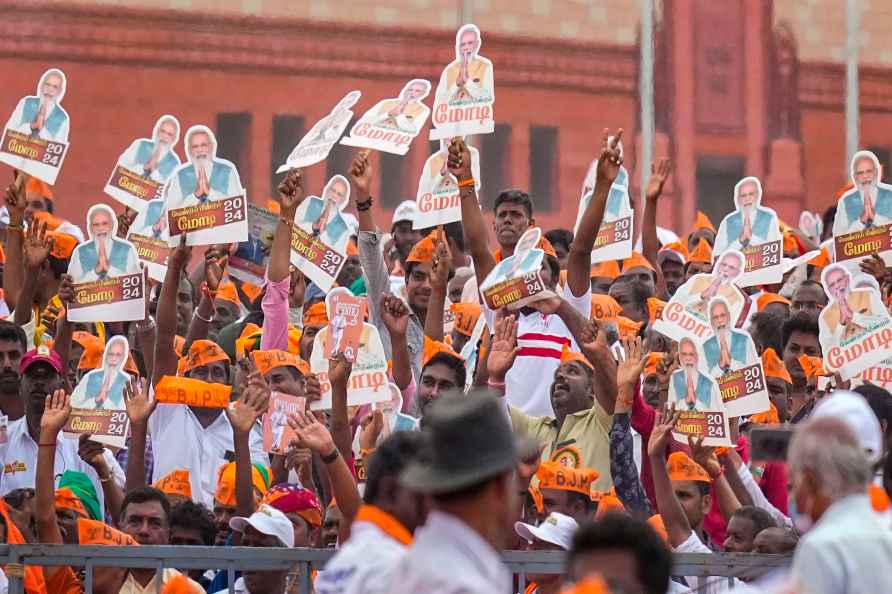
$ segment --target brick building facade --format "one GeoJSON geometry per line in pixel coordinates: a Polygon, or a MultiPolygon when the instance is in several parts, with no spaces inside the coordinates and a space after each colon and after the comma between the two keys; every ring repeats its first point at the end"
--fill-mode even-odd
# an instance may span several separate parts
{"type": "MultiPolygon", "coordinates": [[[[633,170],[638,149],[638,0],[126,0],[88,1],[0,0],[5,19],[0,24],[0,110],[11,109],[23,94],[32,94],[38,77],[50,65],[65,69],[70,83],[64,104],[72,118],[71,149],[56,189],[58,208],[65,217],[81,218],[88,204],[105,198],[103,186],[119,153],[135,137],[148,135],[157,116],[173,112],[185,127],[204,122],[218,133],[221,155],[236,162],[250,198],[261,203],[272,194],[277,178],[273,173],[302,134],[348,90],[361,89],[364,95],[354,110],[360,114],[383,97],[394,96],[408,78],[421,77],[435,82],[451,57],[454,32],[468,6],[484,34],[481,54],[494,61],[496,85],[496,133],[475,139],[481,152],[484,201],[490,203],[500,188],[526,187],[536,199],[541,226],[570,225],[577,209],[579,188],[603,127],[623,127],[627,132],[627,163],[633,170]]],[[[656,6],[656,155],[672,156],[677,171],[667,191],[674,206],[660,212],[660,223],[684,231],[699,206],[717,219],[729,209],[732,184],[745,174],[762,177],[768,203],[790,222],[801,208],[824,209],[846,179],[844,117],[844,14],[833,0],[664,0],[656,6]]],[[[864,2],[861,83],[861,145],[875,148],[888,167],[890,146],[892,44],[883,33],[892,22],[892,12],[879,1],[864,2]]],[[[424,131],[406,157],[377,156],[379,221],[399,200],[414,196],[422,164],[433,147],[424,131]]],[[[329,175],[346,170],[352,149],[337,148],[327,162],[308,169],[310,190],[319,191],[329,175]]]]}

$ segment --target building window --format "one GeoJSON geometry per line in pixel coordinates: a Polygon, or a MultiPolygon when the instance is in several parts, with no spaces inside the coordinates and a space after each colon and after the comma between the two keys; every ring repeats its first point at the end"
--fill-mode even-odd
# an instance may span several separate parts
{"type": "Polygon", "coordinates": [[[559,191],[558,140],[558,131],[557,127],[541,126],[531,126],[529,136],[529,150],[530,194],[538,211],[550,211],[555,203],[555,197],[559,191]]]}
{"type": "Polygon", "coordinates": [[[239,173],[242,187],[247,188],[251,187],[251,133],[252,117],[250,113],[243,112],[239,113],[220,113],[217,117],[216,136],[218,145],[217,150],[217,157],[231,161],[236,167],[239,173]]]}
{"type": "Polygon", "coordinates": [[[305,121],[303,117],[291,115],[277,115],[273,116],[270,179],[270,198],[275,198],[278,186],[285,177],[286,173],[277,174],[276,170],[284,163],[291,152],[305,134],[305,121]]]}
{"type": "MultiPolygon", "coordinates": [[[[733,189],[738,181],[744,177],[744,161],[741,157],[725,156],[700,156],[697,162],[696,174],[697,208],[705,213],[711,221],[720,221],[735,207],[732,199],[733,189]]],[[[681,227],[686,228],[690,222],[685,222],[681,227]]]]}
{"type": "Polygon", "coordinates": [[[481,203],[485,209],[492,209],[496,198],[503,190],[509,188],[511,181],[508,173],[510,160],[510,146],[511,128],[510,124],[496,124],[493,133],[476,137],[480,149],[481,191],[481,203]]]}
{"type": "Polygon", "coordinates": [[[394,209],[405,199],[414,199],[414,195],[410,196],[407,189],[408,185],[406,178],[406,162],[405,157],[381,151],[380,156],[380,191],[381,203],[385,208],[394,209]]]}

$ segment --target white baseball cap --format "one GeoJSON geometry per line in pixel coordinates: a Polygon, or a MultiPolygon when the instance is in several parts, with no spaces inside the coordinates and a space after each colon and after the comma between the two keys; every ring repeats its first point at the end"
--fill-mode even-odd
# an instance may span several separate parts
{"type": "Polygon", "coordinates": [[[277,537],[283,545],[290,548],[294,546],[294,534],[292,522],[280,511],[266,504],[261,504],[255,512],[249,517],[235,517],[230,520],[230,528],[242,534],[249,525],[263,534],[277,537]]]}
{"type": "Polygon", "coordinates": [[[406,200],[399,204],[399,206],[394,210],[391,228],[399,222],[406,221],[412,222],[414,224],[417,218],[418,212],[418,208],[416,202],[413,200],[406,200]]]}
{"type": "Polygon", "coordinates": [[[515,523],[515,530],[518,535],[530,542],[538,540],[559,546],[565,550],[570,550],[573,536],[578,528],[576,520],[564,514],[553,512],[538,526],[524,523],[519,521],[515,523]]]}
{"type": "Polygon", "coordinates": [[[854,433],[872,465],[877,463],[882,455],[882,431],[880,423],[864,397],[857,393],[846,390],[838,390],[826,396],[817,404],[810,418],[824,418],[828,417],[840,419],[846,423],[854,433]]]}

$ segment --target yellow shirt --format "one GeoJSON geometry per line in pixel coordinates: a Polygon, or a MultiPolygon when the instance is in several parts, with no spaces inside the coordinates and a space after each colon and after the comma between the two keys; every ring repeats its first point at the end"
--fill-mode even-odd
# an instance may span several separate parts
{"type": "Polygon", "coordinates": [[[612,424],[612,417],[596,402],[593,407],[567,416],[559,431],[554,417],[535,417],[524,414],[521,410],[509,405],[509,415],[514,431],[533,439],[545,447],[542,454],[542,460],[550,460],[556,452],[564,462],[564,453],[571,458],[566,461],[573,465],[573,453],[578,451],[580,459],[575,466],[595,469],[601,476],[592,484],[594,489],[601,491],[608,491],[612,486],[609,451],[609,431],[612,424]]]}

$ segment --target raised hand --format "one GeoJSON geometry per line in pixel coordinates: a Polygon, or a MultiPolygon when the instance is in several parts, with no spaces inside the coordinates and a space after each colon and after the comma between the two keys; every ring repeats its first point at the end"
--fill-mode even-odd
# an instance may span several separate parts
{"type": "Polygon", "coordinates": [[[619,129],[613,138],[609,138],[609,130],[604,128],[602,134],[602,139],[600,152],[597,164],[597,181],[605,183],[612,184],[618,174],[623,161],[619,146],[623,133],[623,129],[619,129]]]}
{"type": "Polygon", "coordinates": [[[369,150],[358,151],[354,158],[348,173],[354,191],[352,192],[354,204],[366,202],[370,196],[373,173],[373,168],[369,160],[369,150]]]}
{"type": "Polygon", "coordinates": [[[459,136],[452,139],[448,149],[448,158],[447,162],[449,172],[460,182],[473,178],[471,167],[471,154],[469,149],[465,143],[459,136]]]}
{"type": "Polygon", "coordinates": [[[606,339],[606,332],[602,329],[594,322],[587,320],[580,333],[579,340],[579,346],[581,351],[589,361],[597,361],[603,357],[605,361],[612,359],[606,339]]]}
{"type": "Polygon", "coordinates": [[[368,423],[362,429],[360,433],[359,444],[361,449],[370,450],[376,447],[378,439],[384,427],[384,419],[382,410],[376,410],[371,412],[368,423]]]}
{"type": "Polygon", "coordinates": [[[711,477],[716,477],[720,475],[722,471],[722,466],[715,452],[716,448],[703,445],[704,437],[702,436],[695,438],[689,434],[688,439],[688,444],[691,450],[693,460],[705,469],[711,477]]]}
{"type": "Polygon", "coordinates": [[[445,294],[448,283],[452,260],[451,252],[445,237],[444,231],[440,228],[432,262],[431,283],[433,289],[442,291],[445,294]]]}
{"type": "Polygon", "coordinates": [[[288,171],[287,175],[278,186],[278,199],[281,209],[281,214],[284,218],[293,219],[295,211],[302,200],[304,196],[304,191],[302,173],[302,169],[296,168],[288,171]]]}
{"type": "Polygon", "coordinates": [[[668,410],[664,412],[658,412],[655,419],[655,424],[648,443],[647,449],[649,457],[662,457],[665,453],[671,433],[678,421],[681,413],[678,411],[668,410]]]}
{"type": "Polygon", "coordinates": [[[347,361],[343,353],[339,353],[337,356],[329,360],[329,369],[328,378],[333,390],[336,386],[346,390],[347,388],[347,382],[352,371],[352,363],[347,361]]]}
{"type": "Polygon", "coordinates": [[[223,280],[228,259],[228,252],[218,246],[211,246],[205,252],[205,277],[208,287],[211,292],[216,292],[223,280]]]}
{"type": "Polygon", "coordinates": [[[191,258],[192,247],[187,244],[187,235],[184,233],[181,237],[179,245],[174,250],[170,256],[169,261],[169,265],[182,269],[187,266],[191,258]]]}
{"type": "Polygon", "coordinates": [[[34,270],[38,269],[48,257],[52,249],[53,243],[53,238],[48,235],[46,223],[36,223],[29,226],[25,234],[23,249],[26,269],[34,270]]]}
{"type": "Polygon", "coordinates": [[[90,440],[91,435],[80,435],[79,440],[78,454],[81,459],[96,470],[102,480],[108,477],[107,465],[103,455],[105,447],[101,443],[90,440]]]}
{"type": "Polygon", "coordinates": [[[323,456],[331,454],[336,448],[332,438],[328,430],[313,415],[303,412],[299,412],[289,416],[288,422],[290,427],[297,433],[300,445],[309,449],[323,456]]]}
{"type": "Polygon", "coordinates": [[[405,336],[410,316],[410,310],[403,300],[393,295],[385,293],[381,295],[380,306],[380,315],[381,319],[391,336],[405,336]]]}
{"type": "Polygon", "coordinates": [[[9,212],[11,225],[21,225],[24,219],[24,213],[27,205],[26,192],[25,188],[27,179],[27,175],[20,171],[14,170],[13,174],[14,182],[7,187],[5,195],[5,203],[9,212]]]}
{"type": "Polygon", "coordinates": [[[491,379],[498,382],[504,381],[505,376],[513,364],[520,350],[517,344],[517,334],[518,324],[513,314],[496,321],[494,334],[487,362],[487,369],[491,379]]]}
{"type": "Polygon", "coordinates": [[[58,389],[51,395],[47,395],[45,399],[45,407],[44,412],[40,420],[40,443],[46,443],[53,442],[57,439],[58,434],[68,421],[71,412],[70,399],[69,395],[62,389],[58,389]]]}
{"type": "Polygon", "coordinates": [[[882,287],[887,279],[888,275],[888,270],[884,261],[878,254],[875,253],[870,255],[870,257],[863,260],[859,264],[861,271],[874,277],[882,287]]]}
{"type": "Polygon", "coordinates": [[[311,373],[306,376],[305,396],[308,404],[311,402],[321,400],[322,396],[321,384],[316,374],[311,373]]]}
{"type": "Polygon", "coordinates": [[[244,434],[250,432],[258,418],[267,412],[269,397],[269,390],[259,372],[255,370],[249,374],[247,384],[238,401],[227,407],[226,412],[234,433],[240,433],[244,434]]]}
{"type": "Polygon", "coordinates": [[[642,339],[636,335],[628,338],[622,338],[621,341],[623,347],[625,358],[619,362],[617,370],[617,382],[619,390],[625,387],[633,390],[643,371],[646,361],[643,351],[642,339]]]}
{"type": "Polygon", "coordinates": [[[555,296],[546,297],[533,302],[529,304],[529,307],[545,315],[551,315],[556,313],[560,307],[563,301],[561,297],[555,295],[555,296]]]}
{"type": "MultiPolygon", "coordinates": [[[[137,211],[129,207],[125,207],[124,211],[117,215],[117,236],[125,240],[129,232],[129,229],[136,217],[138,213],[137,211]]],[[[162,216],[161,219],[166,218],[162,216]]]]}
{"type": "Polygon", "coordinates": [[[646,199],[654,201],[658,199],[662,192],[665,183],[670,175],[671,169],[671,162],[669,158],[663,157],[652,164],[652,171],[647,183],[645,191],[646,199]]]}
{"type": "Polygon", "coordinates": [[[132,378],[124,387],[123,395],[127,412],[131,425],[141,426],[147,423],[157,404],[156,400],[148,398],[148,393],[146,380],[142,378],[132,378]]]}

